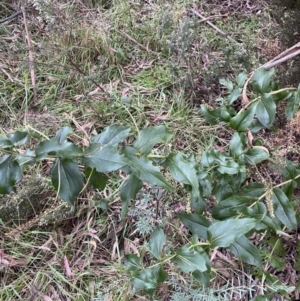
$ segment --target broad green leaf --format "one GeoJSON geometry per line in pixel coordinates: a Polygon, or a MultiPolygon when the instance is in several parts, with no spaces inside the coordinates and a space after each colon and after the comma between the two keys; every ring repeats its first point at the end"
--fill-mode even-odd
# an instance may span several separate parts
{"type": "Polygon", "coordinates": [[[227,174],[218,174],[216,178],[214,180],[214,184],[212,192],[212,194],[214,194],[218,202],[222,201],[222,200],[227,198],[233,195],[234,193],[234,189],[230,184],[230,176],[227,174]]]}
{"type": "Polygon", "coordinates": [[[158,281],[158,275],[156,274],[155,273],[153,269],[148,268],[148,269],[138,271],[133,274],[133,278],[132,280],[134,288],[138,290],[142,290],[151,296],[153,296],[156,290],[158,281]]]}
{"type": "Polygon", "coordinates": [[[149,242],[150,256],[153,258],[157,259],[157,260],[161,258],[161,254],[164,246],[166,243],[166,237],[163,230],[161,228],[157,227],[153,232],[150,238],[149,242]]]}
{"type": "Polygon", "coordinates": [[[217,124],[221,121],[225,122],[229,122],[232,116],[231,115],[226,108],[221,107],[223,108],[210,109],[205,105],[201,105],[201,111],[203,115],[207,122],[213,125],[215,125],[217,124]]]}
{"type": "Polygon", "coordinates": [[[200,200],[200,197],[199,184],[196,170],[193,164],[188,160],[186,158],[183,154],[179,153],[175,154],[170,154],[162,165],[168,168],[171,174],[175,180],[179,182],[184,184],[191,185],[193,193],[193,197],[197,200],[200,200]]]}
{"type": "Polygon", "coordinates": [[[285,110],[286,117],[290,120],[290,119],[294,118],[295,115],[299,108],[300,100],[300,86],[299,84],[297,91],[292,94],[291,97],[287,98],[289,97],[285,98],[287,99],[287,104],[285,110]]]}
{"type": "Polygon", "coordinates": [[[265,205],[262,201],[260,201],[250,208],[246,208],[241,212],[244,216],[249,217],[255,218],[258,222],[255,228],[257,231],[269,229],[274,230],[275,234],[278,229],[278,225],[276,225],[275,220],[276,219],[269,217],[267,209],[265,205]]]}
{"type": "Polygon", "coordinates": [[[255,114],[256,110],[257,103],[254,103],[246,110],[241,111],[234,117],[229,121],[229,126],[239,132],[243,132],[247,130],[252,122],[255,114]]]}
{"type": "Polygon", "coordinates": [[[200,188],[197,190],[193,189],[191,186],[187,185],[185,185],[185,187],[189,192],[191,188],[191,193],[190,204],[192,209],[194,209],[194,212],[198,214],[202,214],[205,209],[207,205],[205,198],[204,198],[202,193],[202,189],[200,188]]]}
{"type": "Polygon", "coordinates": [[[255,201],[255,199],[248,197],[238,195],[234,195],[219,202],[218,205],[214,206],[211,210],[212,217],[219,220],[222,220],[239,215],[241,211],[255,201]]]}
{"type": "Polygon", "coordinates": [[[159,125],[161,126],[154,126],[146,128],[141,131],[140,132],[134,144],[134,146],[142,156],[146,155],[147,156],[151,151],[153,146],[158,143],[167,142],[171,140],[172,136],[171,132],[163,125],[159,125]]]}
{"type": "Polygon", "coordinates": [[[89,167],[87,167],[84,172],[87,177],[89,180],[90,185],[95,189],[98,189],[102,191],[106,187],[107,179],[108,181],[108,176],[105,174],[101,173],[96,170],[89,167]]]}
{"type": "Polygon", "coordinates": [[[240,173],[244,173],[246,170],[244,165],[241,165],[236,162],[233,160],[227,160],[229,161],[221,162],[219,164],[218,170],[221,174],[225,174],[234,175],[240,173]]]}
{"type": "Polygon", "coordinates": [[[17,156],[17,160],[19,164],[23,168],[29,164],[34,163],[36,158],[35,151],[27,149],[24,154],[20,154],[17,156]]]}
{"type": "Polygon", "coordinates": [[[272,265],[270,266],[272,267],[278,271],[284,271],[285,267],[286,267],[286,263],[285,259],[276,255],[272,254],[272,256],[268,257],[268,264],[272,265]]]}
{"type": "Polygon", "coordinates": [[[230,80],[226,79],[221,79],[220,78],[219,83],[227,88],[230,93],[233,89],[233,84],[230,80]]]}
{"type": "Polygon", "coordinates": [[[211,167],[217,159],[216,155],[216,151],[212,149],[211,149],[204,151],[201,158],[201,164],[206,167],[211,167]]]}
{"type": "Polygon", "coordinates": [[[228,219],[224,221],[215,221],[208,229],[208,239],[211,243],[210,246],[211,248],[220,247],[228,247],[230,244],[235,242],[240,236],[244,235],[254,228],[256,224],[256,220],[252,218],[243,218],[241,219],[228,219]]]}
{"type": "Polygon", "coordinates": [[[238,159],[243,152],[245,148],[247,145],[246,137],[245,133],[241,133],[235,132],[231,139],[229,147],[230,148],[230,152],[235,159],[238,159]]]}
{"type": "Polygon", "coordinates": [[[162,283],[167,280],[168,276],[168,273],[165,271],[164,270],[162,266],[161,265],[157,274],[157,281],[158,283],[162,283]]]}
{"type": "Polygon", "coordinates": [[[287,197],[284,193],[280,188],[274,188],[273,190],[273,194],[272,198],[274,207],[274,211],[275,215],[281,222],[283,224],[289,229],[297,229],[297,223],[295,213],[295,211],[291,203],[287,197]]]}
{"type": "Polygon", "coordinates": [[[126,254],[125,257],[125,265],[128,269],[130,271],[134,271],[139,270],[143,268],[142,263],[142,259],[138,256],[135,254],[126,254]]]}
{"type": "Polygon", "coordinates": [[[245,73],[240,73],[236,78],[236,82],[239,87],[242,88],[243,88],[244,85],[248,77],[249,76],[245,73]]]}
{"type": "Polygon", "coordinates": [[[103,145],[110,145],[114,146],[123,141],[129,136],[130,128],[129,126],[123,126],[111,125],[113,126],[108,126],[102,133],[96,136],[91,139],[92,143],[99,143],[103,145]]]}
{"type": "Polygon", "coordinates": [[[267,70],[263,68],[259,68],[254,74],[252,80],[252,87],[255,92],[262,93],[269,93],[272,89],[271,83],[271,79],[274,74],[274,68],[267,70]]]}
{"type": "Polygon", "coordinates": [[[39,144],[37,146],[35,150],[37,160],[44,160],[47,156],[49,154],[60,156],[63,158],[73,158],[82,154],[82,149],[72,143],[65,140],[62,142],[58,142],[60,141],[55,138],[50,139],[52,140],[47,140],[43,141],[39,144]]]}
{"type": "Polygon", "coordinates": [[[185,246],[176,251],[176,257],[173,258],[173,261],[177,263],[183,272],[187,273],[199,270],[203,272],[207,270],[205,259],[204,257],[194,250],[185,246]]]}
{"type": "Polygon", "coordinates": [[[54,165],[51,170],[52,182],[53,185],[58,192],[61,198],[69,204],[73,205],[83,187],[83,177],[79,168],[77,164],[73,161],[69,159],[65,159],[57,158],[55,161],[54,165]]]}
{"type": "Polygon", "coordinates": [[[14,145],[12,143],[8,138],[4,137],[0,137],[0,147],[4,149],[10,148],[14,145]]]}
{"type": "Polygon", "coordinates": [[[119,154],[117,147],[109,145],[102,146],[102,145],[97,143],[93,143],[84,151],[83,156],[83,160],[84,164],[91,168],[95,168],[98,172],[105,173],[120,169],[128,163],[125,157],[119,154]]]}
{"type": "Polygon", "coordinates": [[[198,270],[193,272],[192,273],[193,277],[201,283],[204,287],[208,288],[211,280],[211,274],[209,270],[202,272],[198,270]]]}
{"type": "Polygon", "coordinates": [[[8,194],[14,191],[14,185],[21,180],[21,169],[17,161],[13,159],[14,158],[10,155],[4,155],[4,156],[0,158],[0,194],[8,194]]]}
{"type": "Polygon", "coordinates": [[[264,126],[257,120],[259,119],[254,119],[250,126],[249,125],[249,129],[250,129],[252,134],[256,134],[257,133],[262,129],[264,129],[264,126]]]}
{"type": "Polygon", "coordinates": [[[70,127],[66,126],[67,127],[64,127],[58,131],[57,132],[55,138],[59,143],[59,144],[63,144],[66,140],[68,135],[72,133],[72,129],[71,131],[70,127]]]}
{"type": "Polygon", "coordinates": [[[187,228],[194,234],[196,234],[198,237],[206,240],[207,238],[207,230],[208,228],[211,224],[206,218],[201,215],[197,214],[179,213],[178,212],[178,216],[180,220],[185,226],[187,228]]]}
{"type": "Polygon", "coordinates": [[[16,131],[15,133],[7,135],[7,138],[11,141],[13,145],[18,146],[26,144],[28,140],[28,132],[26,132],[16,131]]]}
{"type": "Polygon", "coordinates": [[[203,257],[205,261],[205,263],[207,270],[205,271],[195,270],[197,271],[192,272],[193,277],[200,282],[203,286],[208,287],[209,287],[210,282],[211,278],[210,276],[211,268],[211,262],[209,257],[202,247],[198,245],[199,240],[197,235],[194,235],[189,245],[196,246],[192,248],[203,257]]]}
{"type": "Polygon", "coordinates": [[[241,88],[237,88],[235,89],[229,94],[228,99],[230,105],[231,105],[240,97],[242,90],[241,88]]]}
{"type": "Polygon", "coordinates": [[[253,165],[255,165],[259,163],[268,159],[269,159],[269,154],[263,148],[255,147],[254,145],[254,147],[245,151],[244,154],[245,159],[246,163],[253,165]]]}
{"type": "Polygon", "coordinates": [[[258,101],[256,109],[256,114],[257,118],[262,125],[267,128],[270,128],[272,125],[275,117],[276,109],[276,105],[274,101],[273,100],[272,95],[265,93],[263,93],[260,100],[258,101]]]}
{"type": "Polygon", "coordinates": [[[261,269],[262,267],[262,262],[260,254],[257,248],[250,242],[248,238],[247,239],[244,235],[238,238],[237,238],[236,242],[230,245],[230,250],[237,256],[245,262],[251,265],[257,266],[257,267],[261,269]]]}
{"type": "Polygon", "coordinates": [[[266,189],[264,184],[260,183],[250,183],[249,185],[242,187],[241,191],[241,195],[246,196],[252,197],[254,198],[258,198],[264,194],[266,189]]]}
{"type": "Polygon", "coordinates": [[[125,181],[122,185],[120,189],[120,195],[122,203],[122,212],[121,217],[124,218],[128,211],[128,207],[130,204],[131,200],[135,199],[137,194],[143,186],[143,182],[133,174],[131,174],[125,181]]]}
{"type": "Polygon", "coordinates": [[[135,176],[141,180],[153,185],[160,187],[163,187],[168,189],[173,190],[173,187],[168,183],[160,172],[159,168],[158,167],[153,165],[151,161],[145,157],[137,157],[135,153],[136,151],[137,150],[131,147],[126,147],[124,150],[124,155],[126,156],[126,160],[129,166],[131,171],[135,176]]]}

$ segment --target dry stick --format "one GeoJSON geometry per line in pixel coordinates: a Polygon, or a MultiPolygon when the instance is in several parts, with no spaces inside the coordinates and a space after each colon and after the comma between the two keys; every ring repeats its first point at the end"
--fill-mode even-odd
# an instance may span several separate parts
{"type": "Polygon", "coordinates": [[[248,84],[252,78],[255,72],[257,70],[261,68],[269,69],[278,65],[300,54],[300,42],[282,52],[278,55],[260,67],[255,70],[255,71],[251,72],[249,77],[245,83],[243,89],[242,99],[243,105],[247,105],[249,102],[246,92],[248,84]]]}
{"type": "Polygon", "coordinates": [[[34,66],[34,59],[32,49],[32,45],[30,36],[28,28],[27,18],[26,17],[26,13],[25,8],[23,11],[24,25],[26,33],[26,37],[28,45],[29,62],[30,70],[31,81],[34,95],[34,102],[36,102],[37,98],[36,79],[35,71],[34,66]]]}
{"type": "Polygon", "coordinates": [[[127,38],[136,44],[141,48],[145,50],[150,53],[157,55],[160,54],[149,49],[147,48],[149,47],[146,47],[138,42],[133,38],[125,32],[122,30],[120,30],[120,33],[127,38]]]}
{"type": "Polygon", "coordinates": [[[200,14],[200,13],[193,9],[191,9],[191,13],[192,12],[197,16],[203,20],[201,21],[204,21],[214,29],[222,35],[226,37],[229,40],[240,47],[241,47],[241,44],[236,41],[227,34],[212,23],[206,19],[209,19],[207,18],[206,18],[200,14]]]}

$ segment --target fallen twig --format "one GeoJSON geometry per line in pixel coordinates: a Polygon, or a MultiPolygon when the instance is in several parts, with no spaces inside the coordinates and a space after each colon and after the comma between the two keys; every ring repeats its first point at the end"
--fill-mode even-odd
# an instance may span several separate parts
{"type": "Polygon", "coordinates": [[[246,94],[248,84],[252,78],[256,70],[260,69],[261,68],[269,69],[278,65],[300,54],[300,42],[282,52],[278,55],[254,71],[250,73],[249,77],[245,83],[243,89],[242,99],[243,105],[247,105],[249,102],[248,98],[246,94]]]}
{"type": "Polygon", "coordinates": [[[141,48],[145,50],[150,53],[157,55],[159,54],[155,52],[148,48],[148,46],[146,47],[138,42],[133,38],[125,32],[121,30],[120,29],[120,33],[127,38],[136,44],[141,48]]]}
{"type": "Polygon", "coordinates": [[[212,23],[206,18],[203,16],[197,11],[195,9],[191,9],[190,11],[197,16],[203,21],[207,23],[209,25],[219,33],[224,36],[229,40],[240,47],[241,47],[241,44],[236,41],[227,34],[212,23]]]}

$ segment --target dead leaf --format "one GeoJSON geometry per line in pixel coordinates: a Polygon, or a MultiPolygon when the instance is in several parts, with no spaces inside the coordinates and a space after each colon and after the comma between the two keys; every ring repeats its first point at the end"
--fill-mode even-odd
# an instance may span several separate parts
{"type": "Polygon", "coordinates": [[[247,134],[248,146],[252,148],[253,146],[253,140],[254,138],[250,130],[247,130],[247,134]]]}
{"type": "Polygon", "coordinates": [[[74,277],[72,272],[70,268],[69,262],[65,254],[64,259],[64,265],[67,277],[69,278],[73,278],[74,277]]]}

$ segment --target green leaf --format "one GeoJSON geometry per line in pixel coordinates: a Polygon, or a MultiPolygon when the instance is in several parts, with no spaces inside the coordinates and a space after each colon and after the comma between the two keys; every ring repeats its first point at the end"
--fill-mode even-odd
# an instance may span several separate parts
{"type": "Polygon", "coordinates": [[[145,157],[137,157],[135,153],[136,151],[137,150],[131,147],[126,147],[124,150],[124,155],[126,156],[127,162],[130,167],[131,172],[138,178],[141,180],[153,185],[166,188],[172,190],[173,190],[173,187],[168,183],[160,172],[158,167],[154,166],[150,160],[145,157]]]}
{"type": "Polygon", "coordinates": [[[247,197],[238,195],[234,195],[221,201],[218,205],[213,207],[211,210],[212,217],[219,220],[223,220],[232,217],[239,215],[241,211],[255,201],[256,200],[251,197],[247,197]]]}
{"type": "Polygon", "coordinates": [[[261,162],[269,159],[269,155],[266,150],[263,149],[255,146],[254,147],[245,151],[244,154],[246,163],[253,165],[255,165],[261,162]]]}
{"type": "Polygon", "coordinates": [[[208,287],[209,287],[210,282],[211,278],[210,276],[211,268],[211,264],[209,256],[208,256],[206,251],[200,246],[198,244],[198,237],[194,235],[190,243],[190,244],[194,246],[193,249],[198,253],[204,258],[207,270],[206,271],[202,271],[198,270],[192,272],[193,277],[200,282],[203,286],[208,287]]]}
{"type": "Polygon", "coordinates": [[[287,197],[282,190],[278,188],[274,188],[273,190],[273,194],[272,199],[274,207],[274,211],[275,215],[281,222],[283,224],[289,229],[297,230],[297,223],[295,213],[295,211],[292,205],[287,197]]]}
{"type": "Polygon", "coordinates": [[[229,122],[232,116],[231,115],[226,108],[222,107],[222,108],[211,109],[211,110],[205,105],[201,105],[201,111],[203,115],[207,122],[213,125],[215,125],[219,123],[221,121],[225,122],[229,122]]]}
{"type": "Polygon", "coordinates": [[[35,150],[36,154],[36,159],[39,160],[44,160],[47,156],[49,154],[60,156],[64,158],[72,158],[78,156],[82,154],[82,149],[72,143],[65,140],[65,141],[61,142],[55,138],[50,139],[52,140],[47,140],[43,141],[39,144],[37,146],[35,150]]]}
{"type": "Polygon", "coordinates": [[[153,269],[147,268],[149,269],[141,270],[139,271],[134,273],[132,281],[133,283],[134,288],[138,290],[142,290],[151,296],[153,296],[156,290],[158,281],[158,277],[155,273],[153,269]]]}
{"type": "Polygon", "coordinates": [[[231,139],[229,147],[230,148],[230,152],[235,159],[238,159],[243,152],[245,148],[247,145],[246,137],[245,133],[241,133],[235,132],[231,139]]]}
{"type": "Polygon", "coordinates": [[[252,123],[256,110],[257,103],[253,103],[247,110],[243,110],[241,111],[234,117],[229,121],[229,126],[239,132],[243,132],[247,130],[251,123],[252,123]]]}
{"type": "Polygon", "coordinates": [[[83,153],[83,163],[89,167],[94,168],[99,172],[104,173],[109,172],[120,169],[128,163],[125,157],[119,154],[116,146],[107,145],[103,146],[99,143],[95,143],[90,145],[83,153]]]}
{"type": "Polygon", "coordinates": [[[18,146],[26,144],[28,140],[28,133],[27,131],[23,132],[19,131],[16,131],[16,132],[7,136],[7,138],[11,141],[14,146],[18,146]]]}
{"type": "Polygon", "coordinates": [[[229,94],[228,99],[230,105],[231,105],[240,97],[242,90],[241,88],[236,88],[238,89],[235,89],[229,94]]]}
{"type": "Polygon", "coordinates": [[[83,187],[83,178],[80,169],[76,163],[69,159],[63,159],[59,158],[55,160],[54,165],[51,170],[52,182],[53,185],[58,192],[61,198],[69,204],[73,205],[83,187]]]}
{"type": "Polygon", "coordinates": [[[108,181],[108,176],[104,174],[99,172],[93,168],[87,167],[85,170],[85,175],[89,178],[89,182],[91,186],[95,189],[98,189],[102,191],[106,187],[107,179],[108,181]]]}
{"type": "Polygon", "coordinates": [[[173,261],[177,263],[183,272],[187,273],[199,270],[203,272],[207,270],[205,259],[204,257],[194,250],[185,246],[176,251],[176,257],[173,258],[173,261]]]}
{"type": "Polygon", "coordinates": [[[273,100],[272,95],[266,93],[262,93],[260,101],[258,101],[256,109],[256,115],[259,121],[264,127],[269,128],[271,127],[274,121],[275,116],[276,112],[276,105],[274,101],[273,100]]]}
{"type": "Polygon", "coordinates": [[[294,118],[295,115],[299,108],[300,100],[300,86],[299,84],[297,91],[293,93],[291,97],[287,98],[287,104],[285,110],[286,117],[290,120],[290,119],[294,118]]]}
{"type": "Polygon", "coordinates": [[[252,87],[255,92],[262,93],[269,93],[272,89],[271,83],[271,79],[274,74],[274,68],[267,70],[263,68],[259,68],[254,74],[252,81],[252,87]]]}
{"type": "Polygon", "coordinates": [[[161,265],[157,274],[157,281],[158,283],[162,283],[167,280],[168,276],[168,273],[165,271],[164,270],[162,267],[161,265]]]}
{"type": "Polygon", "coordinates": [[[94,143],[99,143],[103,145],[109,145],[114,146],[123,141],[129,136],[130,128],[129,126],[121,126],[113,125],[107,127],[104,132],[92,138],[91,141],[94,143]]]}
{"type": "Polygon", "coordinates": [[[250,242],[248,238],[247,239],[244,235],[238,238],[237,238],[236,242],[230,245],[230,250],[237,256],[245,262],[251,265],[257,266],[257,267],[261,269],[262,267],[262,262],[260,254],[257,248],[250,242]]]}
{"type": "Polygon", "coordinates": [[[0,194],[8,194],[14,191],[14,185],[21,180],[21,169],[17,161],[12,159],[14,158],[10,155],[4,155],[4,156],[0,158],[0,194]]]}
{"type": "Polygon", "coordinates": [[[230,93],[233,89],[233,84],[230,80],[226,79],[220,79],[219,82],[220,84],[226,87],[229,91],[230,93]]]}
{"type": "Polygon", "coordinates": [[[36,154],[35,156],[35,151],[27,149],[24,154],[20,154],[17,156],[17,160],[19,164],[23,168],[28,165],[35,162],[36,154]]]}
{"type": "Polygon", "coordinates": [[[142,259],[138,256],[135,254],[126,254],[125,257],[125,265],[128,269],[130,271],[134,271],[139,270],[143,268],[142,263],[142,259]]]}
{"type": "Polygon", "coordinates": [[[260,201],[250,208],[249,207],[242,211],[243,215],[248,217],[252,217],[256,219],[257,221],[261,221],[256,225],[255,229],[259,231],[261,230],[270,229],[274,231],[276,233],[278,227],[275,223],[275,219],[269,217],[267,209],[264,203],[260,201]]]}
{"type": "Polygon", "coordinates": [[[153,258],[157,259],[157,260],[161,258],[161,254],[164,246],[166,243],[166,237],[162,229],[158,227],[153,231],[149,241],[150,255],[153,258]]]}
{"type": "Polygon", "coordinates": [[[256,220],[252,218],[243,218],[241,219],[228,219],[224,221],[215,221],[208,229],[208,239],[211,243],[210,246],[211,248],[220,247],[228,247],[230,244],[235,242],[240,236],[244,235],[255,227],[256,223],[256,220]]]}
{"type": "Polygon", "coordinates": [[[243,88],[244,85],[248,77],[249,76],[245,73],[240,73],[236,78],[236,82],[239,87],[242,88],[243,88]]]}
{"type": "Polygon", "coordinates": [[[14,145],[12,143],[8,138],[4,137],[0,137],[0,144],[1,148],[5,149],[10,148],[14,145]]]}
{"type": "Polygon", "coordinates": [[[67,127],[64,127],[58,131],[57,132],[55,138],[59,143],[59,144],[63,144],[66,140],[68,135],[72,133],[72,129],[71,131],[70,127],[66,126],[67,127]]]}
{"type": "Polygon", "coordinates": [[[159,125],[161,126],[155,126],[146,128],[141,131],[140,132],[134,144],[134,147],[137,148],[139,153],[143,156],[147,156],[151,151],[153,146],[156,144],[170,141],[172,137],[172,135],[164,125],[159,125]]]}
{"type": "Polygon", "coordinates": [[[258,198],[264,194],[266,190],[264,184],[260,183],[250,183],[249,185],[242,187],[241,191],[241,195],[246,196],[252,197],[254,198],[258,198]]]}
{"type": "Polygon", "coordinates": [[[225,174],[234,175],[239,173],[243,173],[247,170],[245,170],[245,166],[239,164],[233,160],[227,160],[229,161],[221,162],[219,164],[218,170],[221,174],[225,174]]]}
{"type": "Polygon", "coordinates": [[[120,195],[122,203],[122,212],[121,217],[124,218],[128,211],[128,207],[130,204],[131,200],[135,199],[137,194],[143,186],[143,182],[138,178],[135,175],[131,174],[124,182],[121,187],[120,190],[120,195]]]}
{"type": "Polygon", "coordinates": [[[179,213],[178,212],[178,216],[180,220],[192,233],[197,235],[198,237],[206,240],[207,238],[207,230],[208,228],[211,224],[206,218],[201,215],[197,214],[179,213]]]}
{"type": "Polygon", "coordinates": [[[199,184],[196,170],[193,163],[186,159],[186,158],[183,154],[179,153],[175,154],[171,154],[167,157],[166,161],[162,164],[164,167],[168,167],[169,171],[175,180],[179,182],[184,184],[191,185],[193,194],[195,201],[200,200],[200,197],[199,184]]]}

